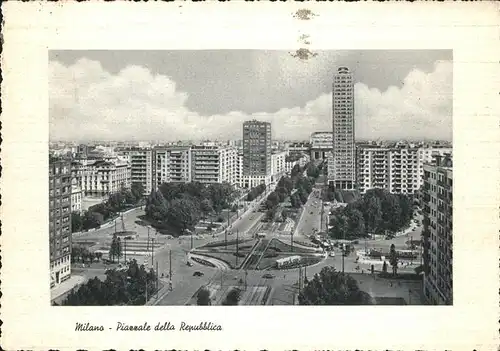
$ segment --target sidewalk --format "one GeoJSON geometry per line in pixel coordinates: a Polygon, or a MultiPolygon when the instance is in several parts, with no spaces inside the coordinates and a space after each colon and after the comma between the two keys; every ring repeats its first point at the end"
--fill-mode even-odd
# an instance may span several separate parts
{"type": "Polygon", "coordinates": [[[63,282],[54,288],[50,290],[51,296],[51,301],[56,299],[60,297],[68,292],[74,288],[77,287],[85,282],[85,277],[78,275],[72,275],[69,279],[63,282]]]}

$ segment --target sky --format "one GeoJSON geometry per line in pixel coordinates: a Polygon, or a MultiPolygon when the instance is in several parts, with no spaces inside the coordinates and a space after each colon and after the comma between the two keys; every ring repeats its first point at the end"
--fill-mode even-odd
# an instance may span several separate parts
{"type": "Polygon", "coordinates": [[[318,131],[330,131],[332,127],[332,80],[338,66],[347,66],[353,71],[355,84],[355,131],[357,140],[439,139],[452,141],[452,50],[423,50],[317,51],[315,56],[307,60],[300,60],[287,51],[243,50],[192,50],[188,51],[49,51],[49,102],[50,140],[61,141],[119,140],[128,141],[157,140],[161,141],[242,139],[242,122],[251,119],[263,120],[272,122],[273,139],[290,140],[308,140],[311,133],[318,131]]]}

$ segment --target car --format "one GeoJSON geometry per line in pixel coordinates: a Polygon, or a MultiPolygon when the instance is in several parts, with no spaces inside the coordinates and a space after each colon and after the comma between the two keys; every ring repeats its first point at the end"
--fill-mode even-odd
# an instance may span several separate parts
{"type": "Polygon", "coordinates": [[[197,271],[196,270],[193,274],[193,276],[197,276],[200,277],[204,275],[204,273],[197,271]]]}
{"type": "Polygon", "coordinates": [[[193,262],[192,264],[189,260],[187,263],[187,266],[192,267],[193,266],[193,262]]]}
{"type": "Polygon", "coordinates": [[[269,273],[267,273],[262,276],[262,277],[266,279],[273,279],[274,277],[275,276],[269,273]]]}
{"type": "Polygon", "coordinates": [[[313,212],[313,211],[311,211],[310,213],[312,216],[313,212]]]}

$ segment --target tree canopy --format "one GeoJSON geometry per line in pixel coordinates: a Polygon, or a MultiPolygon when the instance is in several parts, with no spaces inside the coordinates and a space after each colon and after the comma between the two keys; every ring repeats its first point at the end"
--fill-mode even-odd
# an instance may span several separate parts
{"type": "Polygon", "coordinates": [[[143,196],[144,190],[142,184],[133,183],[131,189],[123,188],[117,192],[109,195],[108,199],[102,203],[97,204],[90,207],[82,214],[75,212],[72,213],[72,230],[73,232],[100,227],[106,220],[112,219],[119,212],[128,209],[137,205],[143,203],[143,196]]]}
{"type": "Polygon", "coordinates": [[[337,271],[332,267],[324,267],[319,273],[315,274],[313,278],[305,284],[305,286],[299,295],[299,303],[302,305],[361,305],[372,304],[370,296],[366,293],[360,290],[356,280],[349,275],[337,271]]]}
{"type": "Polygon", "coordinates": [[[411,198],[402,194],[392,194],[385,190],[381,189],[373,189],[368,191],[361,199],[349,204],[345,207],[336,209],[330,219],[330,226],[332,226],[329,232],[331,237],[338,239],[342,238],[351,239],[357,238],[365,236],[369,233],[384,233],[387,231],[392,233],[397,231],[408,225],[413,215],[413,207],[411,198]]]}
{"type": "Polygon", "coordinates": [[[226,297],[222,303],[222,305],[238,305],[239,301],[241,297],[241,290],[238,288],[234,288],[230,290],[226,296],[226,297]]]}
{"type": "Polygon", "coordinates": [[[106,279],[103,281],[96,277],[88,281],[76,290],[71,292],[63,302],[62,305],[70,305],[74,306],[89,305],[143,305],[146,301],[146,296],[151,296],[155,292],[156,278],[154,270],[147,271],[143,265],[139,266],[136,260],[134,260],[128,264],[128,270],[108,270],[106,273],[106,279]]]}
{"type": "Polygon", "coordinates": [[[210,291],[206,288],[204,287],[199,290],[197,294],[197,305],[209,305],[211,304],[210,295],[210,291]]]}
{"type": "Polygon", "coordinates": [[[218,183],[206,185],[198,182],[193,182],[189,183],[165,183],[161,184],[158,190],[153,190],[147,199],[146,208],[146,217],[155,221],[159,225],[167,224],[171,227],[176,229],[179,234],[184,233],[186,229],[192,229],[197,223],[201,219],[202,215],[206,218],[212,211],[219,215],[223,209],[230,208],[235,198],[235,192],[232,186],[228,183],[218,183]]]}

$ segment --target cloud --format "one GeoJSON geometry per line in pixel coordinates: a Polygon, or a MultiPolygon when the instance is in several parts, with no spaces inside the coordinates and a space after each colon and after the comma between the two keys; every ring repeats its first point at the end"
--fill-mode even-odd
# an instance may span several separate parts
{"type": "Polygon", "coordinates": [[[357,135],[361,138],[415,138],[446,139],[451,140],[452,132],[452,63],[448,61],[437,61],[434,66],[434,70],[428,74],[418,70],[413,70],[405,77],[401,88],[393,86],[382,92],[377,89],[371,89],[363,83],[356,84],[355,89],[356,129],[357,135]]]}
{"type": "MultiPolygon", "coordinates": [[[[281,109],[273,113],[264,112],[250,114],[240,111],[235,111],[225,114],[205,116],[187,108],[188,93],[180,91],[173,80],[167,76],[153,74],[146,68],[138,66],[129,66],[114,75],[104,70],[99,62],[86,59],[81,59],[69,67],[55,61],[49,62],[50,134],[51,140],[160,140],[171,141],[180,140],[223,139],[240,138],[242,122],[253,118],[273,122],[273,138],[288,139],[308,139],[312,132],[331,129],[331,94],[323,94],[301,106],[281,109]]],[[[355,85],[356,135],[361,138],[416,138],[429,137],[451,139],[452,67],[450,62],[438,62],[430,74],[415,69],[404,78],[402,87],[391,87],[383,92],[360,83],[355,85]]]]}

